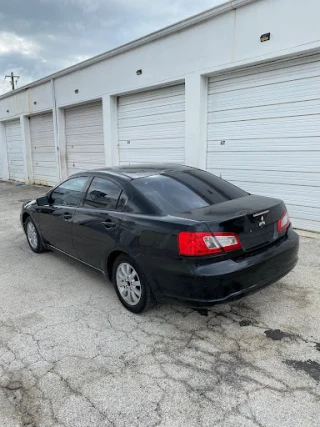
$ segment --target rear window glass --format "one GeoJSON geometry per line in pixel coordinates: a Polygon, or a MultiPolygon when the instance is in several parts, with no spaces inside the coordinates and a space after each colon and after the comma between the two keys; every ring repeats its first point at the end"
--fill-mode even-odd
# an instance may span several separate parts
{"type": "Polygon", "coordinates": [[[245,196],[249,194],[233,185],[207,172],[199,170],[187,170],[180,172],[176,172],[136,179],[131,183],[139,190],[152,202],[160,208],[165,213],[172,214],[186,212],[245,196]]]}

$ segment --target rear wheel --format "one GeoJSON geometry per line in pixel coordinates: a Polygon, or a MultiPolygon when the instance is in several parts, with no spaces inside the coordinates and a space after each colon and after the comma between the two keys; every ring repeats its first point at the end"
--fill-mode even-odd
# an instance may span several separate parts
{"type": "Polygon", "coordinates": [[[25,223],[25,229],[28,243],[32,251],[36,253],[41,253],[45,251],[41,238],[31,217],[28,217],[25,223]]]}
{"type": "Polygon", "coordinates": [[[156,304],[149,284],[139,265],[129,257],[125,255],[120,255],[115,261],[113,267],[113,283],[119,299],[124,306],[133,313],[140,313],[150,308],[156,304]]]}

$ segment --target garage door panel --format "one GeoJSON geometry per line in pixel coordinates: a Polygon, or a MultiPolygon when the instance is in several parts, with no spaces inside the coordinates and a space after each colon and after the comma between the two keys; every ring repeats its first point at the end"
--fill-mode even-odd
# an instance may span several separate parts
{"type": "Polygon", "coordinates": [[[163,114],[156,114],[145,116],[130,118],[123,119],[119,120],[119,126],[122,128],[130,127],[130,128],[134,127],[150,125],[159,124],[164,125],[173,123],[175,124],[179,122],[184,123],[185,114],[183,110],[180,112],[171,112],[166,114],[162,113],[163,114]]]}
{"type": "Polygon", "coordinates": [[[211,151],[225,153],[252,152],[266,152],[266,153],[278,151],[288,152],[295,151],[320,151],[320,137],[300,138],[295,138],[277,138],[245,139],[247,140],[239,139],[229,139],[224,142],[224,145],[221,145],[221,140],[208,140],[208,151],[211,152],[211,151]]]}
{"type": "Polygon", "coordinates": [[[46,122],[48,123],[41,123],[40,121],[39,126],[46,126],[39,129],[38,129],[33,126],[32,135],[34,140],[42,141],[44,139],[52,141],[53,138],[54,140],[54,135],[53,126],[52,123],[46,122]],[[49,128],[51,128],[52,126],[52,129],[49,128]]]}
{"type": "Polygon", "coordinates": [[[104,156],[101,155],[101,153],[97,152],[96,153],[92,152],[87,152],[86,151],[85,156],[80,153],[77,151],[69,151],[67,160],[70,162],[85,163],[91,163],[93,162],[99,166],[103,165],[104,163],[104,156]]]}
{"type": "Polygon", "coordinates": [[[33,179],[34,183],[53,186],[58,183],[58,165],[57,161],[54,137],[53,118],[52,113],[45,113],[43,114],[29,117],[30,130],[31,148],[32,157],[33,179]]]}
{"type": "Polygon", "coordinates": [[[83,143],[85,144],[74,146],[70,146],[68,152],[69,156],[72,155],[73,152],[75,152],[80,155],[84,154],[86,155],[92,153],[96,153],[103,157],[102,154],[101,154],[104,148],[103,145],[99,144],[88,144],[83,143]]]}
{"type": "MultiPolygon", "coordinates": [[[[8,145],[7,155],[8,155],[8,159],[12,159],[13,157],[17,157],[21,159],[22,161],[24,158],[21,146],[17,145],[8,145]]],[[[7,143],[8,144],[8,140],[7,143]]]]}
{"type": "Polygon", "coordinates": [[[299,228],[315,232],[320,232],[320,224],[319,220],[320,210],[319,208],[308,207],[306,208],[294,205],[287,204],[287,208],[294,228],[299,228]]]}
{"type": "Polygon", "coordinates": [[[9,149],[12,147],[16,146],[17,147],[21,147],[19,148],[21,151],[22,146],[21,145],[22,143],[21,134],[16,136],[12,135],[7,135],[6,133],[6,140],[8,148],[9,149]]]}
{"type": "Polygon", "coordinates": [[[9,122],[5,122],[5,132],[7,155],[8,161],[9,179],[18,181],[23,182],[25,181],[24,156],[21,133],[20,120],[14,120],[9,122]]]}
{"type": "Polygon", "coordinates": [[[34,116],[30,117],[29,120],[30,127],[32,127],[32,131],[34,136],[38,135],[40,136],[47,133],[49,134],[53,133],[53,119],[52,114],[46,114],[46,119],[44,120],[40,120],[34,116]]]}
{"type": "Polygon", "coordinates": [[[69,160],[67,161],[67,165],[69,172],[69,176],[75,173],[86,171],[92,169],[92,163],[95,162],[96,166],[93,168],[96,169],[102,168],[105,166],[104,162],[98,162],[96,158],[89,158],[86,160],[80,159],[79,161],[73,160],[75,161],[69,160]]]}
{"type": "MultiPolygon", "coordinates": [[[[130,150],[141,149],[148,149],[150,146],[150,142],[147,138],[147,140],[142,140],[136,139],[138,140],[131,140],[129,144],[127,140],[121,141],[119,141],[119,145],[120,149],[121,149],[125,148],[130,150]]],[[[161,141],[161,147],[166,149],[169,148],[184,149],[185,141],[184,143],[184,138],[162,138],[161,141]]]]}
{"type": "Polygon", "coordinates": [[[286,203],[290,203],[292,205],[320,208],[320,187],[308,187],[296,185],[276,184],[261,183],[249,182],[240,182],[236,180],[229,180],[234,184],[242,188],[246,191],[250,193],[257,194],[269,197],[274,197],[283,199],[286,203]]]}
{"type": "Polygon", "coordinates": [[[145,102],[140,105],[132,104],[122,107],[118,114],[118,118],[119,120],[128,118],[139,117],[143,114],[145,116],[157,114],[167,113],[168,109],[172,112],[180,112],[185,110],[185,105],[184,100],[181,100],[181,97],[176,97],[176,99],[171,98],[167,99],[162,99],[160,105],[160,100],[156,100],[151,102],[145,102]]]}
{"type": "MultiPolygon", "coordinates": [[[[304,220],[310,220],[316,222],[318,222],[320,213],[320,209],[318,207],[308,206],[308,207],[296,205],[291,205],[290,203],[286,203],[289,213],[289,214],[293,219],[293,217],[304,220]]],[[[318,228],[320,228],[320,224],[318,224],[318,228]]]]}
{"type": "Polygon", "coordinates": [[[90,115],[94,116],[98,115],[99,116],[101,112],[101,100],[93,102],[92,102],[85,104],[77,105],[66,109],[65,113],[67,117],[77,117],[90,116],[90,115]]]}
{"type": "Polygon", "coordinates": [[[23,165],[19,163],[14,163],[14,162],[9,164],[10,170],[10,179],[14,179],[13,176],[18,177],[18,179],[23,171],[24,171],[23,166],[23,165]]]}
{"type": "Polygon", "coordinates": [[[37,163],[38,162],[51,162],[55,164],[56,164],[55,159],[55,150],[50,147],[50,149],[48,149],[48,151],[41,150],[32,152],[33,161],[37,163]]]}
{"type": "Polygon", "coordinates": [[[16,163],[23,165],[24,163],[24,161],[23,156],[19,153],[10,153],[10,155],[8,155],[8,160],[9,164],[18,164],[16,163]]]}
{"type": "Polygon", "coordinates": [[[22,171],[20,168],[19,171],[15,172],[10,172],[10,180],[16,181],[19,182],[24,182],[24,179],[21,178],[22,171]]]}
{"type": "Polygon", "coordinates": [[[228,139],[247,138],[266,138],[264,137],[280,138],[284,136],[288,137],[309,136],[318,137],[320,134],[320,114],[314,114],[316,115],[290,118],[291,117],[281,118],[252,120],[224,123],[208,124],[208,139],[219,139],[224,140],[228,139]],[[303,126],[303,134],[301,129],[303,126]]]}
{"type": "Polygon", "coordinates": [[[243,70],[240,70],[226,73],[214,79],[210,79],[208,87],[209,94],[213,93],[224,92],[249,88],[254,86],[257,87],[278,84],[289,81],[307,80],[319,76],[319,62],[320,56],[318,55],[312,59],[312,61],[307,63],[305,58],[298,61],[297,60],[293,66],[288,62],[286,63],[278,61],[278,65],[275,63],[269,65],[257,66],[243,70]],[[283,71],[285,67],[285,74],[283,71]]]}
{"type": "Polygon", "coordinates": [[[273,118],[301,116],[320,114],[320,100],[316,100],[314,101],[308,101],[290,104],[284,103],[279,105],[263,106],[252,109],[252,107],[214,112],[208,114],[208,123],[230,122],[252,120],[268,118],[269,119],[273,118]]]}
{"type": "Polygon", "coordinates": [[[70,131],[70,133],[79,133],[79,131],[85,129],[89,128],[93,128],[93,131],[98,128],[99,130],[103,126],[103,122],[102,117],[96,117],[91,115],[83,117],[80,116],[77,118],[67,120],[66,125],[66,130],[70,131]],[[81,117],[81,121],[82,122],[79,122],[80,118],[81,117]]]}
{"type": "Polygon", "coordinates": [[[36,138],[36,142],[35,140],[32,149],[36,150],[45,149],[43,150],[49,149],[49,148],[54,150],[53,142],[54,138],[53,135],[49,138],[36,138]]]}
{"type": "Polygon", "coordinates": [[[66,139],[67,153],[67,163],[68,175],[85,170],[98,168],[105,166],[104,141],[102,105],[102,101],[92,103],[70,108],[65,110],[66,139]]]}
{"type": "Polygon", "coordinates": [[[211,111],[215,111],[242,108],[258,107],[262,105],[273,105],[280,103],[303,102],[307,100],[319,100],[319,93],[320,77],[317,78],[311,79],[307,84],[302,81],[294,81],[272,86],[271,87],[267,86],[261,87],[216,94],[209,99],[208,110],[211,111]]]}
{"type": "Polygon", "coordinates": [[[296,152],[290,153],[290,156],[284,152],[278,153],[271,158],[265,154],[261,154],[241,152],[226,156],[225,153],[211,153],[213,152],[207,154],[207,168],[211,170],[215,168],[215,164],[219,168],[224,168],[230,171],[237,169],[252,171],[257,170],[281,171],[304,172],[308,171],[311,172],[319,172],[319,159],[315,156],[311,157],[309,152],[296,152]],[[308,167],[305,166],[307,163],[308,167]]]}
{"type": "Polygon", "coordinates": [[[296,217],[297,218],[293,218],[294,223],[293,224],[294,228],[308,231],[315,232],[320,232],[320,230],[319,221],[313,221],[296,217]]]}
{"type": "Polygon", "coordinates": [[[139,149],[131,150],[126,148],[122,150],[120,164],[125,164],[153,163],[159,162],[172,163],[180,163],[181,159],[181,150],[172,148],[165,150],[162,149],[162,147],[158,147],[151,150],[147,153],[143,150],[139,149]]]}
{"type": "Polygon", "coordinates": [[[20,121],[15,121],[15,127],[12,127],[12,125],[6,126],[6,131],[5,129],[7,141],[8,140],[11,141],[21,141],[21,136],[20,121]],[[19,127],[19,128],[16,127],[20,126],[19,127]]]}
{"type": "Polygon", "coordinates": [[[119,140],[149,139],[151,140],[156,139],[167,138],[168,135],[173,138],[177,138],[184,132],[185,124],[183,123],[177,123],[175,124],[163,124],[149,125],[139,127],[127,128],[119,128],[119,140]]]}
{"type": "Polygon", "coordinates": [[[36,175],[43,176],[48,175],[52,177],[56,178],[56,163],[54,162],[47,162],[45,166],[46,167],[41,166],[37,166],[33,169],[36,173],[36,175]]]}
{"type": "Polygon", "coordinates": [[[103,131],[100,125],[95,127],[92,126],[88,128],[81,128],[85,130],[82,133],[81,129],[78,129],[72,132],[68,132],[68,144],[66,145],[71,145],[78,142],[77,141],[81,144],[80,140],[81,141],[98,141],[99,145],[103,145],[103,131]]]}
{"type": "Polygon", "coordinates": [[[149,91],[145,91],[130,95],[126,95],[119,97],[118,104],[120,108],[125,105],[136,104],[143,105],[144,102],[149,102],[153,100],[158,100],[164,99],[168,100],[170,98],[174,98],[178,96],[184,96],[185,90],[184,84],[174,86],[170,86],[158,89],[153,89],[149,91]]]}
{"type": "Polygon", "coordinates": [[[48,185],[52,186],[56,184],[56,164],[55,164],[51,167],[48,166],[44,168],[42,167],[34,167],[34,171],[36,178],[34,178],[34,182],[35,184],[48,185]]]}
{"type": "MultiPolygon", "coordinates": [[[[291,185],[297,178],[297,173],[295,170],[294,172],[279,170],[281,171],[269,170],[254,170],[242,169],[244,170],[236,169],[230,170],[226,167],[227,168],[220,168],[218,167],[211,170],[213,172],[217,175],[228,181],[231,180],[235,180],[240,183],[245,182],[250,182],[253,180],[257,183],[263,183],[276,184],[280,182],[283,184],[291,185]]],[[[320,187],[320,174],[315,172],[299,172],[299,181],[301,185],[306,187],[311,186],[320,187]]]]}

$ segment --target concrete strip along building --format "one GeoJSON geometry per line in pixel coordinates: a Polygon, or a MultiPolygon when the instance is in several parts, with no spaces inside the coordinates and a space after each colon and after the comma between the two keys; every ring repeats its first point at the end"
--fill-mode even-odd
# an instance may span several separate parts
{"type": "Polygon", "coordinates": [[[51,185],[75,172],[96,167],[162,161],[183,163],[206,169],[240,186],[250,192],[284,198],[296,227],[320,232],[320,0],[230,0],[221,5],[30,84],[0,97],[0,179],[51,185]]]}

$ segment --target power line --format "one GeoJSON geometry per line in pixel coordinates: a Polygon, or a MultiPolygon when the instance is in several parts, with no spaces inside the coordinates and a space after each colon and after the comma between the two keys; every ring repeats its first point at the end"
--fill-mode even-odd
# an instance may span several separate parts
{"type": "Polygon", "coordinates": [[[15,76],[13,72],[11,72],[11,75],[7,75],[6,74],[5,79],[8,78],[12,79],[11,80],[10,85],[11,83],[12,89],[13,91],[15,88],[15,83],[17,86],[17,82],[20,77],[21,76],[15,76]],[[16,82],[15,80],[16,78],[16,82]]]}

